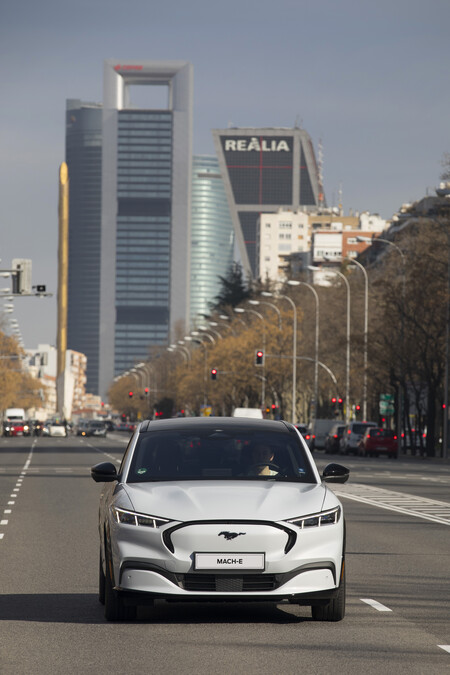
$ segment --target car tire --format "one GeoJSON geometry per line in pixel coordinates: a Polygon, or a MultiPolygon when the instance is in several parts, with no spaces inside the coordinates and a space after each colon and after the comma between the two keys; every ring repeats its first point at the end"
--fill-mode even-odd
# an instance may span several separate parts
{"type": "Polygon", "coordinates": [[[99,590],[98,597],[99,601],[103,606],[105,603],[105,581],[106,583],[105,575],[103,570],[101,552],[100,550],[99,559],[99,590]]]}
{"type": "Polygon", "coordinates": [[[113,572],[112,564],[110,561],[110,556],[107,549],[106,554],[106,564],[105,587],[105,608],[104,612],[105,618],[109,621],[115,621],[130,620],[135,618],[137,613],[137,606],[126,606],[120,592],[114,589],[113,572]]]}
{"type": "Polygon", "coordinates": [[[321,621],[336,622],[342,620],[345,615],[346,587],[345,580],[345,566],[344,568],[341,580],[337,594],[327,605],[312,605],[311,609],[313,621],[321,621]]]}

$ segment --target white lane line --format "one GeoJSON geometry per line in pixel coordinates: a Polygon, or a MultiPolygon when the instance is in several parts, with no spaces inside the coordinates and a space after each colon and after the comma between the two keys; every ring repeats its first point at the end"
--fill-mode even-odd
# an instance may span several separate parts
{"type": "Polygon", "coordinates": [[[450,653],[450,645],[438,645],[438,647],[449,653],[450,653]]]}
{"type": "Polygon", "coordinates": [[[409,494],[396,492],[389,490],[368,485],[355,483],[355,484],[342,485],[336,486],[333,490],[337,496],[346,498],[388,510],[446,525],[450,525],[450,503],[419,497],[409,494]]]}
{"type": "MultiPolygon", "coordinates": [[[[10,495],[10,499],[15,501],[8,501],[7,504],[9,506],[13,506],[16,504],[15,499],[19,496],[18,494],[22,486],[23,478],[17,478],[16,486],[13,490],[13,494],[10,495]]],[[[28,470],[32,457],[35,445],[36,445],[36,438],[32,444],[29,454],[25,463],[20,473],[20,476],[25,476],[28,470]]],[[[0,522],[0,526],[4,526],[8,525],[8,520],[3,518],[0,522]]],[[[12,514],[12,509],[5,509],[3,514],[12,514]]],[[[0,533],[0,540],[4,540],[4,533],[0,533]]]]}
{"type": "Polygon", "coordinates": [[[365,603],[366,603],[378,611],[383,612],[392,612],[392,610],[388,608],[384,605],[372,599],[367,599],[361,598],[360,600],[365,603]]]}

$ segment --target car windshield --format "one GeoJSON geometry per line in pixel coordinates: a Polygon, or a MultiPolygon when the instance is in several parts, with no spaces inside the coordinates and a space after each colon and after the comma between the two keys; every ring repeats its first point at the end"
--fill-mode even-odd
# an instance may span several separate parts
{"type": "Polygon", "coordinates": [[[268,431],[242,431],[242,429],[224,430],[207,428],[209,429],[153,431],[141,434],[134,451],[126,482],[198,480],[273,480],[296,481],[311,483],[317,482],[309,460],[300,440],[294,434],[268,431]]]}

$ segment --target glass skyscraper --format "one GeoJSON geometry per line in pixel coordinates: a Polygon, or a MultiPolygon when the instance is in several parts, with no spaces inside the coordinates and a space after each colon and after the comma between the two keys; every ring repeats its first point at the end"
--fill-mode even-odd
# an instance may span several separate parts
{"type": "Polygon", "coordinates": [[[189,320],[190,246],[190,205],[192,141],[192,64],[180,61],[148,62],[120,62],[110,59],[104,63],[103,140],[102,171],[102,237],[100,279],[100,362],[99,371],[100,393],[106,392],[113,378],[149,356],[150,346],[169,344],[174,327],[181,324],[185,331],[189,320]],[[167,94],[167,106],[133,105],[133,94],[138,88],[141,93],[145,88],[164,88],[167,94]]]}
{"type": "Polygon", "coordinates": [[[167,344],[169,336],[172,169],[172,148],[173,120],[171,111],[123,110],[118,112],[117,194],[116,267],[115,302],[116,310],[114,374],[122,373],[136,362],[148,356],[148,347],[152,344],[167,344]]]}
{"type": "Polygon", "coordinates": [[[102,104],[83,102],[77,99],[69,99],[66,103],[66,161],[69,172],[69,266],[67,345],[69,349],[85,354],[87,358],[86,381],[86,390],[91,393],[98,393],[99,383],[99,350],[101,215],[102,143],[102,104]]]}
{"type": "Polygon", "coordinates": [[[210,313],[210,303],[214,301],[221,287],[219,276],[226,277],[233,262],[234,232],[222,178],[220,172],[217,158],[212,156],[193,156],[192,185],[191,234],[191,266],[190,303],[191,325],[203,319],[202,315],[210,313]]]}

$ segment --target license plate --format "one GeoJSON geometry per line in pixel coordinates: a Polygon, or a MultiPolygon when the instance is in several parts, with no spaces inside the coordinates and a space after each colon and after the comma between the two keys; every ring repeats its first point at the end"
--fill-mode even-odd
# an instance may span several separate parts
{"type": "Polygon", "coordinates": [[[245,570],[264,570],[265,566],[265,553],[196,553],[194,559],[195,570],[236,570],[240,569],[245,570]]]}

